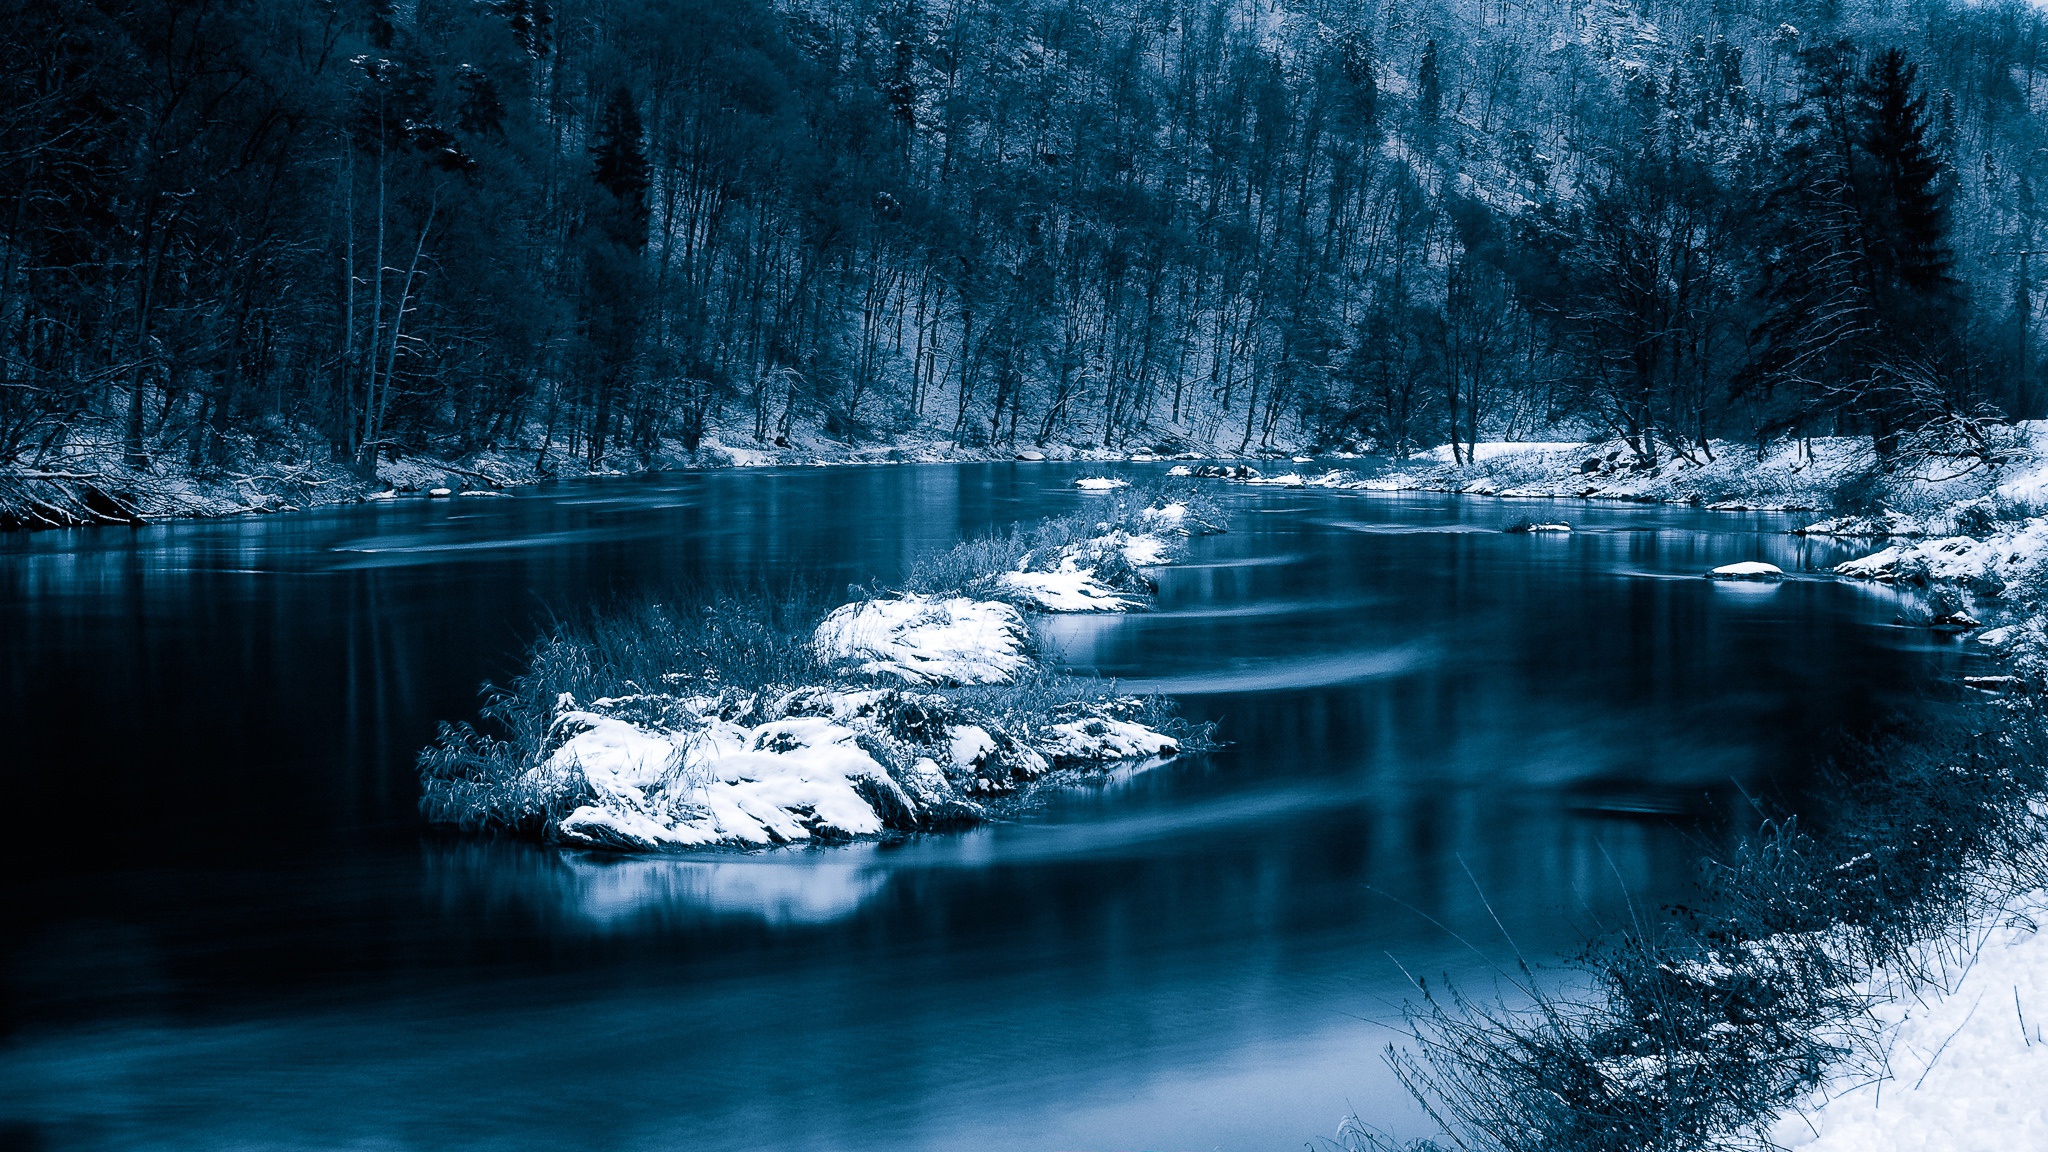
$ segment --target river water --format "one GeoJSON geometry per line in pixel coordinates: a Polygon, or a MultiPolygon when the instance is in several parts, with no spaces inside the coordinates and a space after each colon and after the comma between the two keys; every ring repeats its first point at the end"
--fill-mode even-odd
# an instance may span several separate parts
{"type": "Polygon", "coordinates": [[[1796,518],[1636,506],[1229,488],[1233,527],[1160,575],[1158,611],[1049,621],[1046,640],[1071,663],[1177,699],[1230,743],[1213,753],[1060,795],[1024,821],[899,845],[623,861],[434,833],[418,823],[412,758],[441,721],[473,715],[481,681],[509,675],[546,619],[609,597],[803,580],[820,589],[899,577],[916,556],[987,528],[1086,507],[1071,465],[1023,464],[719,472],[561,485],[508,498],[401,501],[269,518],[0,537],[0,767],[9,795],[0,1030],[0,1145],[44,1148],[1081,1149],[1295,1149],[1331,1134],[1348,1110],[1398,1136],[1424,1129],[1380,1060],[1411,975],[1445,974],[1482,993],[1510,957],[1556,958],[1599,929],[1683,896],[1699,849],[1756,822],[1748,796],[1797,803],[1830,736],[1904,708],[1967,661],[1956,642],[1897,625],[1894,593],[1815,577],[1732,588],[1698,578],[1712,565],[1753,558],[1812,573],[1850,553],[1785,533],[1796,518]],[[1570,536],[1502,534],[1508,522],[1569,519],[1570,536]]]}

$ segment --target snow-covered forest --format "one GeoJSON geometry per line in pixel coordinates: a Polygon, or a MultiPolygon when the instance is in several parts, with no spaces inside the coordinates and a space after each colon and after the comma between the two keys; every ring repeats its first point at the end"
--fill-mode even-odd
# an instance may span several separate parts
{"type": "Polygon", "coordinates": [[[55,477],[88,465],[196,470],[341,460],[370,475],[381,456],[518,452],[531,461],[632,468],[723,445],[940,443],[967,448],[1413,449],[1451,441],[1620,435],[1645,459],[1782,434],[1872,434],[1881,453],[1970,418],[2042,416],[2041,355],[2028,278],[2045,272],[2042,11],[2014,0],[1384,2],[1113,0],[8,0],[0,52],[0,464],[55,477]]]}

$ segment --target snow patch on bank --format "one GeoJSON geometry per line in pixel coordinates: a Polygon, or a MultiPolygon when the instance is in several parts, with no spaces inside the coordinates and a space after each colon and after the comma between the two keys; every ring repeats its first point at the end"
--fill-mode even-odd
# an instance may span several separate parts
{"type": "Polygon", "coordinates": [[[1835,566],[1839,575],[1889,582],[1995,582],[2002,587],[2048,557],[2048,519],[2034,517],[2017,524],[2004,525],[1982,539],[1961,535],[1894,545],[1835,566]]]}
{"type": "Polygon", "coordinates": [[[1884,1032],[1885,1067],[1838,1082],[1798,1112],[1782,1118],[1770,1136],[1778,1146],[1810,1152],[1872,1152],[1932,1148],[1988,1152],[2048,1146],[2048,942],[2038,926],[2048,922],[2048,892],[2034,892],[2018,903],[1959,961],[1926,947],[1925,962],[1943,978],[1924,990],[1871,988],[1880,1000],[1871,1013],[1884,1032]]]}

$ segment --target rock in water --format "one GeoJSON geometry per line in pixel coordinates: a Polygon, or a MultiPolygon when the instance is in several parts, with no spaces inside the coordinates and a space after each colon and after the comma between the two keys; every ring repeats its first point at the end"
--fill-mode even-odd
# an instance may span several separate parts
{"type": "Polygon", "coordinates": [[[1785,574],[1778,566],[1764,562],[1748,561],[1724,565],[1713,569],[1708,575],[1709,579],[1724,580],[1771,581],[1782,580],[1785,574]]]}

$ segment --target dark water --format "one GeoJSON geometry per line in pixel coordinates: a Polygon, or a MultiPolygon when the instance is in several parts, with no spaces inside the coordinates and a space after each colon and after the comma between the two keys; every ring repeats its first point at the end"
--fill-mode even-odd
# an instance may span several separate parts
{"type": "Polygon", "coordinates": [[[1300,1149],[1352,1110],[1398,1134],[1420,1123],[1378,1061],[1407,971],[1478,981],[1512,949],[1556,956],[1588,931],[1682,894],[1699,846],[1753,821],[1743,792],[1796,796],[1828,734],[1898,708],[1963,661],[1955,644],[1894,625],[1891,593],[1817,578],[1764,588],[1715,586],[1697,574],[1741,558],[1812,571],[1843,557],[1836,547],[1783,535],[1790,518],[1650,508],[1233,489],[1234,528],[1162,575],[1159,612],[1054,620],[1048,637],[1071,661],[1177,697],[1233,743],[1218,752],[1063,796],[1031,821],[895,846],[623,862],[431,834],[417,824],[411,758],[441,720],[471,713],[479,681],[508,674],[547,614],[622,592],[802,576],[823,587],[901,574],[913,556],[989,526],[1083,507],[1068,466],[1039,464],[723,473],[566,486],[513,498],[397,503],[276,518],[0,539],[0,762],[8,803],[0,1138],[41,1147],[1059,1149],[1300,1149]],[[1506,535],[1495,529],[1531,515],[1577,523],[1570,537],[1506,535]]]}

